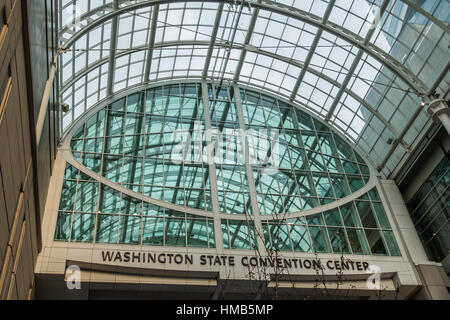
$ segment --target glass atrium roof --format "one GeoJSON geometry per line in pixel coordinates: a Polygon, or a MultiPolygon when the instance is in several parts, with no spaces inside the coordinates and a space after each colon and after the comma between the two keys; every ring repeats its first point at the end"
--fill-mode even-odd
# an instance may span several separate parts
{"type": "Polygon", "coordinates": [[[69,105],[70,111],[62,115],[61,126],[63,132],[87,111],[99,102],[111,101],[123,91],[135,91],[145,86],[167,81],[191,79],[203,79],[217,81],[227,85],[237,84],[267,91],[323,119],[342,133],[366,154],[385,177],[393,177],[399,167],[406,159],[431,121],[421,103],[433,100],[436,94],[445,97],[449,89],[450,77],[447,73],[450,57],[447,46],[450,42],[450,3],[446,0],[283,0],[225,1],[99,0],[59,0],[60,49],[59,82],[61,101],[69,105]]]}

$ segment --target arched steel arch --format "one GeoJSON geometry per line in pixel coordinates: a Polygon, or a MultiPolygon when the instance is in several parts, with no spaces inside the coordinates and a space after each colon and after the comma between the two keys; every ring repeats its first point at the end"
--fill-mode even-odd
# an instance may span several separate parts
{"type": "MultiPolygon", "coordinates": [[[[299,62],[291,60],[285,57],[253,47],[237,44],[233,44],[231,48],[234,49],[244,49],[291,64],[301,69],[305,69],[309,72],[329,82],[337,87],[342,88],[342,84],[326,75],[311,67],[307,67],[303,64],[299,62]]],[[[376,117],[398,138],[400,133],[392,126],[386,118],[366,102],[366,101],[346,87],[342,90],[349,95],[365,107],[376,117]]],[[[85,76],[91,71],[98,68],[102,65],[108,63],[110,57],[106,57],[85,69],[70,80],[61,88],[61,92],[65,91],[81,78],[85,76]]],[[[163,48],[173,46],[185,45],[206,46],[210,44],[205,41],[185,41],[183,42],[169,42],[156,44],[152,47],[155,49],[163,48]]],[[[116,58],[131,54],[138,51],[149,49],[145,46],[139,46],[141,47],[136,47],[131,50],[116,54],[116,58]]],[[[231,47],[228,44],[217,42],[213,46],[225,48],[231,47]]],[[[401,140],[402,144],[406,145],[405,141],[401,140]]],[[[292,100],[288,97],[285,98],[292,100]]]]}

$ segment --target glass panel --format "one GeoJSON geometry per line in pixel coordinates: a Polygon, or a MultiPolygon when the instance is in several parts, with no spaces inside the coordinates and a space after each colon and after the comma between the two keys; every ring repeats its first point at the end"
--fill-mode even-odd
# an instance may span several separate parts
{"type": "Polygon", "coordinates": [[[370,172],[368,166],[360,164],[359,165],[361,172],[361,174],[366,175],[370,175],[370,172]]]}
{"type": "Polygon", "coordinates": [[[360,221],[354,204],[355,203],[351,202],[347,204],[340,207],[339,208],[341,212],[342,216],[345,226],[350,227],[361,227],[360,221]]]}
{"type": "Polygon", "coordinates": [[[102,110],[98,112],[96,116],[94,116],[87,121],[85,126],[86,130],[84,134],[85,137],[99,137],[103,135],[104,133],[105,114],[105,110],[102,110]]]}
{"type": "Polygon", "coordinates": [[[356,199],[361,200],[365,200],[369,201],[369,197],[367,193],[365,193],[356,199]]]}
{"type": "Polygon", "coordinates": [[[115,111],[124,111],[125,103],[125,98],[123,98],[115,102],[111,105],[111,109],[115,111]]]}
{"type": "Polygon", "coordinates": [[[332,186],[329,180],[328,175],[324,174],[313,174],[313,178],[316,186],[317,194],[319,197],[323,197],[334,198],[334,194],[332,188],[332,186]]]}
{"type": "Polygon", "coordinates": [[[385,241],[389,249],[389,251],[391,256],[401,256],[401,253],[396,240],[393,232],[391,231],[382,231],[385,241]]]}
{"type": "Polygon", "coordinates": [[[151,218],[143,217],[143,226],[142,243],[145,244],[160,246],[164,245],[164,220],[162,217],[158,218],[151,218]]]}
{"type": "Polygon", "coordinates": [[[269,249],[273,247],[271,240],[270,231],[271,231],[270,228],[269,224],[266,222],[262,222],[262,226],[264,239],[265,245],[267,249],[269,249]]]}
{"type": "Polygon", "coordinates": [[[359,174],[359,169],[357,164],[353,162],[349,161],[344,158],[343,160],[342,158],[342,163],[344,171],[349,174],[359,174]]]}
{"type": "MultiPolygon", "coordinates": [[[[312,155],[314,154],[318,156],[320,156],[321,155],[317,152],[320,152],[320,146],[315,132],[314,131],[308,132],[310,131],[302,131],[301,133],[303,144],[305,148],[312,151],[316,151],[317,153],[308,152],[308,155],[312,155]]],[[[314,158],[314,155],[310,157],[314,158]]]]}
{"type": "Polygon", "coordinates": [[[208,231],[209,247],[212,248],[216,248],[215,240],[215,236],[214,221],[209,219],[208,220],[208,231]]]}
{"type": "Polygon", "coordinates": [[[121,157],[117,156],[104,156],[103,172],[103,176],[108,179],[114,182],[119,183],[120,183],[123,159],[121,157]]]}
{"type": "Polygon", "coordinates": [[[119,243],[128,244],[140,244],[140,233],[141,229],[140,226],[141,222],[141,218],[138,216],[120,215],[120,226],[119,243]]]}
{"type": "Polygon", "coordinates": [[[309,230],[311,235],[313,246],[315,252],[326,253],[330,253],[331,251],[328,239],[328,236],[325,227],[309,227],[309,230]]]}
{"type": "Polygon", "coordinates": [[[221,220],[222,237],[223,245],[225,249],[230,249],[230,239],[228,229],[228,221],[224,219],[221,220]]]}
{"type": "Polygon", "coordinates": [[[323,220],[322,214],[318,213],[320,214],[316,214],[307,216],[306,217],[308,224],[309,225],[325,225],[324,221],[323,220]]]}
{"type": "Polygon", "coordinates": [[[368,192],[370,196],[371,200],[376,201],[381,201],[381,200],[376,188],[371,189],[369,192],[368,192]]]}
{"type": "Polygon", "coordinates": [[[306,225],[306,218],[304,217],[296,217],[298,218],[293,218],[287,219],[289,225],[290,224],[295,224],[306,225]]]}
{"type": "Polygon", "coordinates": [[[309,198],[304,197],[306,198],[302,198],[304,202],[304,207],[303,209],[305,210],[313,208],[319,205],[319,203],[317,199],[316,198],[312,198],[308,197],[309,198]]]}
{"type": "Polygon", "coordinates": [[[347,228],[346,230],[348,235],[349,241],[353,254],[360,254],[369,255],[370,253],[369,247],[368,247],[366,238],[362,229],[347,228]]]}
{"type": "Polygon", "coordinates": [[[165,235],[165,246],[186,246],[186,232],[185,219],[175,218],[166,218],[165,235]]]}
{"type": "Polygon", "coordinates": [[[377,228],[377,224],[375,219],[374,214],[370,205],[370,202],[366,201],[355,201],[360,217],[363,227],[368,228],[377,228]]]}
{"type": "Polygon", "coordinates": [[[288,230],[286,225],[271,223],[270,222],[269,227],[270,233],[272,241],[272,245],[271,249],[276,250],[286,251],[290,251],[292,250],[289,236],[288,230]]]}
{"type": "Polygon", "coordinates": [[[87,167],[96,172],[99,172],[101,167],[101,155],[99,154],[86,154],[86,153],[82,155],[82,157],[81,161],[83,165],[87,167]]]}
{"type": "Polygon", "coordinates": [[[73,139],[70,144],[72,152],[73,151],[81,151],[83,150],[83,146],[84,140],[82,139],[77,140],[73,139]]]}
{"type": "Polygon", "coordinates": [[[100,211],[103,213],[119,213],[120,209],[120,192],[103,185],[102,184],[100,199],[100,211]]]}
{"type": "Polygon", "coordinates": [[[208,248],[208,233],[206,219],[202,220],[198,219],[187,219],[187,231],[188,247],[197,247],[208,248]]]}
{"type": "Polygon", "coordinates": [[[290,233],[292,241],[293,249],[294,251],[299,252],[311,252],[312,250],[311,242],[309,236],[306,226],[300,225],[291,225],[290,228],[290,233]]]}
{"type": "Polygon", "coordinates": [[[333,134],[337,148],[339,156],[342,159],[347,159],[351,161],[356,162],[356,159],[352,150],[348,144],[341,138],[337,135],[333,134]]]}
{"type": "Polygon", "coordinates": [[[330,173],[330,177],[333,188],[336,198],[342,198],[349,195],[350,194],[350,190],[346,180],[345,177],[331,174],[330,173]]]}
{"type": "Polygon", "coordinates": [[[351,191],[354,192],[358,190],[364,186],[364,182],[360,176],[347,176],[347,178],[351,191]]]}
{"type": "Polygon", "coordinates": [[[142,213],[143,215],[152,216],[163,216],[164,209],[158,206],[145,202],[143,204],[143,209],[142,213]]]}
{"type": "Polygon", "coordinates": [[[313,182],[312,177],[310,173],[306,173],[301,172],[297,173],[296,174],[297,180],[297,184],[299,188],[300,192],[300,195],[308,197],[309,196],[315,196],[316,194],[315,188],[313,182]]]}
{"type": "Polygon", "coordinates": [[[345,232],[346,231],[342,228],[336,228],[330,227],[328,228],[328,232],[330,239],[332,248],[334,253],[350,253],[348,242],[345,232]]]}
{"type": "Polygon", "coordinates": [[[84,146],[83,151],[87,152],[100,153],[102,152],[103,148],[103,138],[96,138],[92,139],[85,139],[84,142],[84,146]]]}
{"type": "Polygon", "coordinates": [[[93,242],[93,236],[95,225],[95,214],[84,214],[74,213],[73,218],[72,230],[71,241],[88,242],[93,242]]]}
{"type": "Polygon", "coordinates": [[[118,229],[119,215],[112,215],[98,214],[97,230],[96,237],[96,242],[101,243],[117,243],[118,237],[118,229]]]}
{"type": "Polygon", "coordinates": [[[301,110],[296,110],[296,113],[298,121],[299,129],[306,130],[314,130],[314,129],[312,122],[312,117],[305,113],[300,111],[301,110]]]}
{"type": "Polygon", "coordinates": [[[383,207],[382,203],[372,202],[373,207],[378,219],[379,225],[380,228],[385,229],[391,229],[391,227],[387,216],[383,207]]]}
{"type": "Polygon", "coordinates": [[[127,112],[142,112],[141,107],[142,109],[141,98],[141,93],[136,93],[138,94],[133,94],[127,97],[127,106],[126,108],[127,112]]]}
{"type": "Polygon", "coordinates": [[[79,129],[77,129],[73,136],[73,139],[83,138],[84,137],[84,133],[85,125],[81,125],[79,129]]]}
{"type": "Polygon", "coordinates": [[[76,190],[76,185],[77,185],[76,181],[64,180],[62,189],[61,194],[60,205],[59,209],[61,210],[68,211],[72,211],[74,206],[74,198],[76,190]]]}
{"type": "Polygon", "coordinates": [[[325,212],[323,213],[327,226],[341,226],[343,225],[341,219],[340,214],[338,209],[337,208],[325,212]]]}
{"type": "Polygon", "coordinates": [[[141,207],[142,203],[142,201],[124,194],[122,197],[121,204],[121,213],[126,214],[140,214],[142,209],[141,207]]]}
{"type": "Polygon", "coordinates": [[[330,131],[329,127],[324,124],[325,123],[320,122],[317,120],[313,118],[314,125],[317,131],[330,131]]]}
{"type": "MultiPolygon", "coordinates": [[[[328,171],[331,173],[342,173],[344,172],[343,168],[341,164],[341,161],[337,158],[325,156],[323,158],[328,171]]],[[[341,179],[345,178],[344,177],[340,175],[341,179]]]]}
{"type": "Polygon", "coordinates": [[[378,230],[369,229],[365,229],[365,233],[368,241],[369,247],[373,255],[387,255],[387,252],[382,239],[380,231],[378,230]]]}
{"type": "Polygon", "coordinates": [[[69,179],[76,180],[78,176],[78,169],[77,169],[68,163],[67,162],[65,172],[64,179],[69,179]]]}
{"type": "Polygon", "coordinates": [[[54,240],[69,241],[70,237],[71,222],[72,214],[73,213],[63,212],[59,212],[57,221],[56,226],[54,240]]]}
{"type": "Polygon", "coordinates": [[[90,182],[79,182],[78,185],[76,196],[75,208],[74,209],[75,211],[90,212],[96,212],[97,195],[98,189],[98,184],[90,182]]]}
{"type": "MultiPolygon", "coordinates": [[[[248,222],[242,221],[228,220],[229,240],[227,247],[234,249],[256,249],[256,237],[253,225],[248,225],[248,222]]],[[[224,226],[222,221],[222,223],[222,229],[224,226]]]]}

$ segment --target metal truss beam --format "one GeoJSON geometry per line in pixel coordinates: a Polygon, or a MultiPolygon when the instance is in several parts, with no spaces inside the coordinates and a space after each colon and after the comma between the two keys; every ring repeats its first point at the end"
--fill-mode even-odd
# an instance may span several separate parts
{"type": "Polygon", "coordinates": [[[239,11],[235,20],[235,24],[232,30],[232,35],[231,39],[230,39],[226,42],[229,43],[229,47],[226,50],[226,56],[223,63],[222,70],[219,70],[219,75],[222,74],[219,87],[220,86],[221,86],[225,77],[226,70],[229,60],[231,54],[231,50],[234,43],[235,36],[238,29],[239,23],[239,21],[241,17],[243,8],[245,3],[243,2],[241,3],[239,11]]]}
{"type": "MultiPolygon", "coordinates": [[[[310,63],[313,56],[317,47],[317,45],[320,40],[322,35],[323,29],[318,29],[318,30],[312,44],[304,63],[304,68],[301,69],[301,72],[295,84],[290,97],[290,100],[294,100],[305,75],[310,63]]],[[[329,16],[335,3],[335,0],[331,0],[322,19],[322,23],[325,24],[327,23],[329,16]]]]}
{"type": "MultiPolygon", "coordinates": [[[[259,14],[259,10],[257,7],[253,12],[249,26],[244,43],[244,49],[241,52],[238,64],[237,65],[233,79],[234,79],[234,82],[238,82],[240,74],[246,55],[247,51],[245,47],[249,45],[253,33],[257,18],[259,14]]],[[[261,0],[258,0],[258,3],[261,3],[261,0]]]]}
{"type": "MultiPolygon", "coordinates": [[[[100,26],[106,22],[111,21],[111,51],[109,56],[77,74],[65,84],[60,92],[66,90],[79,79],[95,69],[109,61],[108,71],[107,96],[111,96],[113,92],[114,75],[116,58],[141,50],[149,49],[144,69],[144,83],[148,82],[153,54],[153,48],[160,48],[175,45],[189,45],[208,46],[208,53],[206,60],[210,60],[214,47],[237,48],[242,50],[236,71],[233,78],[237,82],[248,50],[277,59],[301,68],[301,73],[290,96],[290,100],[294,102],[305,73],[310,72],[339,87],[338,93],[325,119],[330,120],[343,94],[347,93],[374,114],[397,137],[391,149],[379,165],[385,165],[399,144],[408,145],[402,140],[406,132],[398,133],[385,118],[356,94],[347,88],[362,56],[365,53],[377,60],[410,86],[410,87],[427,102],[449,69],[448,63],[441,73],[438,80],[429,87],[426,85],[405,66],[399,61],[380,48],[369,42],[374,30],[372,30],[363,38],[341,26],[327,20],[335,1],[331,1],[323,17],[277,2],[269,0],[252,1],[248,0],[213,0],[209,1],[220,3],[213,29],[214,33],[209,42],[184,41],[176,43],[155,44],[155,31],[158,14],[153,13],[151,24],[155,27],[150,30],[149,40],[145,48],[134,48],[125,52],[117,52],[117,32],[119,16],[142,8],[175,2],[185,2],[181,0],[138,0],[134,2],[114,0],[114,2],[101,6],[82,15],[78,26],[69,28],[65,27],[60,31],[60,39],[66,42],[62,45],[62,52],[70,47],[79,39],[95,28],[100,26]],[[289,59],[272,53],[263,51],[249,45],[258,15],[260,10],[268,11],[298,20],[317,27],[320,34],[324,31],[328,32],[359,48],[358,52],[346,78],[341,84],[314,69],[309,69],[309,64],[314,52],[314,48],[320,39],[319,33],[315,37],[312,47],[304,64],[289,59]],[[224,3],[252,6],[254,10],[244,44],[235,44],[231,46],[224,43],[217,43],[216,36],[224,3]]],[[[426,11],[422,9],[411,0],[399,0],[423,15],[446,33],[450,34],[449,26],[426,11]]],[[[209,64],[205,62],[203,73],[203,79],[207,78],[207,72],[209,64]]],[[[420,113],[416,110],[409,122],[413,123],[420,113]]],[[[386,7],[387,0],[382,4],[386,7]]]]}
{"type": "MultiPolygon", "coordinates": [[[[388,68],[395,74],[408,84],[418,95],[425,95],[428,90],[427,86],[404,65],[386,52],[373,44],[369,43],[363,38],[337,24],[332,23],[328,21],[324,24],[321,18],[308,12],[277,2],[266,0],[260,0],[256,2],[245,0],[210,0],[215,2],[235,4],[240,4],[244,3],[256,9],[260,9],[275,13],[299,20],[324,30],[334,35],[359,48],[388,68]]],[[[70,39],[62,46],[62,50],[69,48],[80,38],[89,31],[95,28],[121,14],[154,5],[172,2],[185,2],[180,0],[143,0],[98,16],[98,11],[94,10],[90,16],[91,20],[83,27],[79,31],[74,33],[70,39]]]]}
{"type": "Polygon", "coordinates": [[[207,53],[203,70],[202,77],[204,80],[207,76],[209,66],[211,59],[212,54],[216,40],[218,29],[219,27],[222,14],[223,13],[224,3],[220,3],[216,14],[215,21],[213,29],[211,36],[210,42],[207,53]]]}
{"type": "MultiPolygon", "coordinates": [[[[450,69],[450,60],[445,67],[442,70],[440,74],[433,84],[431,86],[427,94],[430,97],[434,95],[435,93],[435,91],[446,76],[448,72],[450,69]]],[[[444,97],[441,98],[445,98],[445,95],[444,97]]]]}
{"type": "Polygon", "coordinates": [[[396,149],[402,142],[404,137],[407,133],[412,125],[419,114],[423,112],[423,106],[419,105],[410,119],[398,137],[393,143],[392,147],[390,149],[381,162],[377,166],[377,170],[381,171],[385,166],[388,161],[396,149]]]}
{"type": "Polygon", "coordinates": [[[413,2],[409,0],[399,0],[404,3],[418,12],[434,23],[436,25],[442,29],[448,34],[450,34],[450,29],[448,25],[447,25],[442,21],[438,19],[426,11],[424,10],[413,2]]]}
{"type": "MultiPolygon", "coordinates": [[[[115,16],[112,18],[111,37],[110,39],[111,43],[108,68],[107,96],[113,92],[113,88],[115,69],[116,53],[118,38],[118,32],[119,16],[115,16]]],[[[113,7],[116,11],[119,7],[119,0],[114,0],[113,7]]]]}
{"type": "MultiPolygon", "coordinates": [[[[385,166],[394,152],[398,145],[403,144],[403,138],[407,133],[409,129],[416,119],[423,111],[424,105],[419,105],[402,131],[398,137],[393,143],[389,151],[385,156],[381,162],[377,165],[377,169],[380,170],[385,166]]],[[[440,75],[432,85],[427,95],[431,98],[434,93],[435,89],[437,88],[448,72],[450,68],[450,63],[449,61],[443,69],[440,75]]],[[[424,103],[425,101],[421,102],[424,103]]],[[[408,150],[411,151],[413,150],[408,150]]]]}
{"type": "MultiPolygon", "coordinates": [[[[364,55],[364,50],[360,48],[357,53],[339,90],[325,118],[326,121],[329,122],[347,87],[350,81],[354,75],[356,68],[361,60],[363,53],[364,55]]],[[[373,26],[367,33],[364,39],[364,44],[367,45],[375,31],[375,29],[373,26]]],[[[384,13],[389,2],[389,0],[384,0],[380,7],[379,12],[379,16],[382,17],[384,13]]]]}
{"type": "Polygon", "coordinates": [[[151,65],[153,56],[153,49],[155,41],[156,30],[158,14],[159,14],[159,5],[154,5],[152,13],[152,17],[150,29],[150,34],[148,44],[148,49],[146,63],[145,65],[144,82],[148,81],[149,79],[151,69],[151,65]]]}

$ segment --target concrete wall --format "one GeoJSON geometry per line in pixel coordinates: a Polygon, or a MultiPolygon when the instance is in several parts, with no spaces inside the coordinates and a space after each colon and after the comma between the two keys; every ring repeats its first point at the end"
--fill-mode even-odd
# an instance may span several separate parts
{"type": "Polygon", "coordinates": [[[418,300],[450,300],[450,296],[448,288],[450,287],[450,281],[442,266],[426,265],[418,265],[417,270],[420,275],[421,281],[424,285],[414,298],[418,300]]]}

